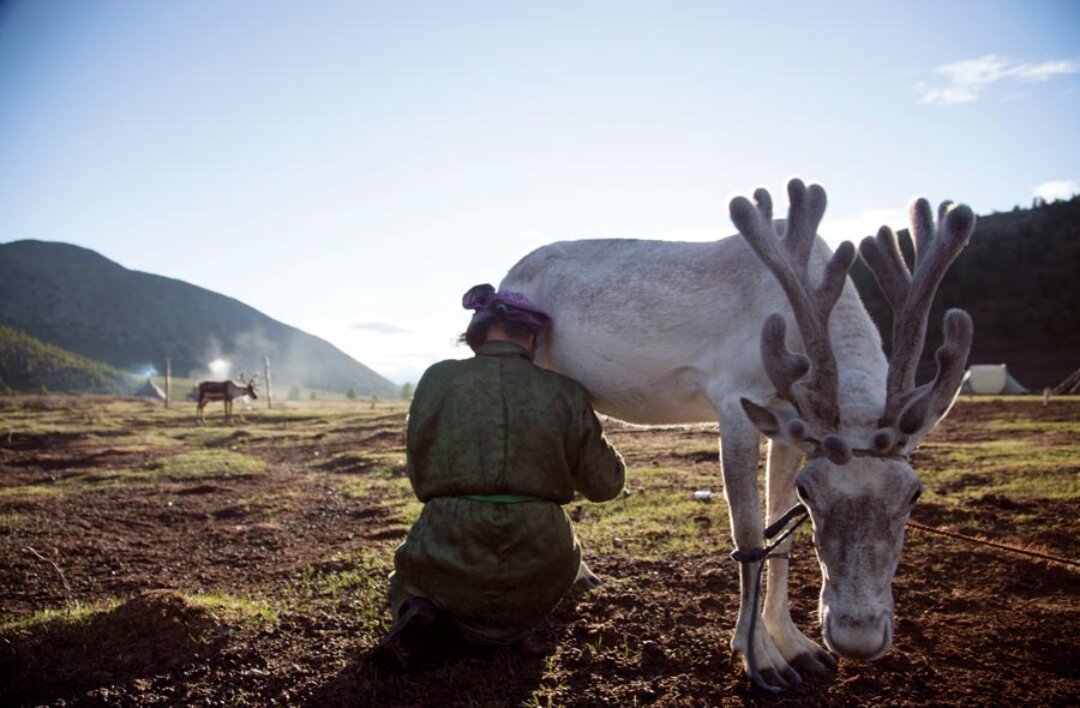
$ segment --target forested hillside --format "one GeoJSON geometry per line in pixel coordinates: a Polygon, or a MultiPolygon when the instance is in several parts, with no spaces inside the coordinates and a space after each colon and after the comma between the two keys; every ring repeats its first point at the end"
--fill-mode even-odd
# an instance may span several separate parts
{"type": "Polygon", "coordinates": [[[352,389],[360,394],[396,397],[400,388],[324,340],[273,319],[235,299],[171,278],[130,270],[88,249],[68,244],[27,240],[0,244],[0,324],[11,326],[44,341],[124,370],[141,372],[152,366],[161,371],[166,357],[171,358],[174,376],[201,378],[211,376],[208,363],[222,357],[232,364],[232,373],[262,370],[264,354],[271,356],[275,385],[345,392],[352,389]]]}
{"type": "Polygon", "coordinates": [[[0,325],[0,393],[41,393],[48,392],[112,394],[127,395],[133,391],[136,381],[133,376],[114,368],[42,342],[22,332],[0,325]]]}
{"type": "MultiPolygon", "coordinates": [[[[975,323],[975,337],[969,363],[1006,363],[1016,378],[1034,391],[1057,384],[1080,366],[1080,196],[1069,200],[979,217],[974,236],[941,285],[930,320],[927,354],[920,372],[923,379],[933,374],[933,349],[940,343],[942,318],[946,308],[961,307],[971,314],[975,323]]],[[[881,325],[887,348],[890,340],[892,315],[869,270],[858,260],[851,273],[874,319],[881,325]]],[[[910,260],[911,251],[909,233],[900,232],[901,245],[910,260]]]]}

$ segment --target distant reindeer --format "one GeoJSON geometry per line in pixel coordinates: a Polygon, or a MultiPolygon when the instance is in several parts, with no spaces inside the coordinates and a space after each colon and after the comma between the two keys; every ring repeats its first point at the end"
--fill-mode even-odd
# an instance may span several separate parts
{"type": "Polygon", "coordinates": [[[753,203],[739,196],[729,209],[740,236],[709,243],[603,240],[554,243],[532,252],[511,269],[499,288],[520,292],[552,316],[555,325],[539,339],[535,362],[583,382],[599,411],[632,422],[648,424],[720,421],[723,482],[741,574],[741,602],[732,643],[755,682],[771,691],[802,680],[795,668],[825,672],[836,660],[795,626],[788,609],[788,540],[766,547],[757,480],[760,433],[770,438],[766,481],[767,521],[773,526],[808,512],[823,577],[819,614],[826,646],[841,656],[866,660],[882,656],[893,641],[892,585],[909,513],[922,485],[909,460],[916,443],[948,412],[960,384],[972,338],[972,319],[955,308],[945,315],[944,343],[937,351],[938,375],[917,387],[914,372],[922,353],[930,308],[938,284],[971,235],[976,221],[969,207],[942,204],[936,225],[930,204],[921,198],[911,205],[912,236],[918,256],[912,269],[905,262],[893,232],[884,226],[876,238],[866,238],[859,249],[895,312],[891,355],[885,358],[879,334],[847,276],[856,253],[849,242],[832,253],[816,233],[827,203],[823,188],[793,180],[788,186],[790,206],[787,222],[777,231],[767,190],[756,190],[753,203]],[[759,573],[768,561],[765,607],[759,604],[759,573]]]}
{"type": "Polygon", "coordinates": [[[198,399],[196,419],[196,424],[205,424],[204,409],[207,403],[211,401],[224,401],[226,422],[231,422],[233,410],[233,400],[247,395],[253,399],[257,399],[256,387],[258,375],[256,374],[243,386],[238,385],[231,381],[203,381],[198,386],[198,399]]]}

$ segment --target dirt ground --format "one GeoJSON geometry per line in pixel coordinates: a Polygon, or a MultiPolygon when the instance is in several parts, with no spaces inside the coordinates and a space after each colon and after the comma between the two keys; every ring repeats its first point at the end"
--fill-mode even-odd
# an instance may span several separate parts
{"type": "MultiPolygon", "coordinates": [[[[566,598],[537,634],[538,653],[516,648],[485,650],[436,641],[430,660],[414,672],[398,674],[371,663],[365,656],[387,624],[381,595],[390,555],[407,531],[389,498],[345,494],[340,478],[367,474],[364,464],[345,469],[311,464],[313,454],[329,460],[345,451],[400,451],[404,414],[394,411],[347,435],[245,445],[249,429],[241,423],[216,445],[243,448],[266,464],[264,473],[117,483],[117,471],[154,472],[167,450],[109,446],[107,438],[91,445],[77,434],[42,431],[0,433],[0,490],[22,485],[79,484],[80,493],[0,496],[0,623],[0,705],[428,705],[886,705],[1078,705],[1080,695],[1080,569],[915,530],[910,531],[894,585],[897,618],[893,650],[876,663],[841,662],[837,671],[772,698],[751,687],[727,647],[737,608],[737,576],[725,528],[716,529],[717,549],[643,561],[617,549],[588,549],[591,567],[608,582],[595,592],[566,598]],[[250,621],[191,599],[205,592],[266,599],[276,610],[272,620],[250,621]],[[114,600],[82,621],[50,621],[19,627],[12,623],[39,610],[114,600]],[[348,578],[346,592],[329,586],[331,578],[348,578]]],[[[913,520],[1075,560],[1080,556],[1080,506],[1076,498],[1015,498],[991,494],[958,504],[928,502],[917,505],[913,520]]],[[[1053,425],[1040,432],[1037,423],[1080,421],[1080,399],[1061,399],[1046,409],[1031,399],[1015,403],[1006,400],[974,406],[961,404],[933,435],[936,442],[977,442],[997,435],[990,422],[1031,420],[1048,445],[1070,444],[1053,425]]],[[[666,465],[716,475],[715,456],[666,456],[688,437],[681,430],[638,430],[613,427],[610,435],[632,464],[666,465]]],[[[804,540],[793,557],[792,616],[811,637],[819,633],[815,614],[820,577],[812,550],[804,540]]],[[[1080,480],[1080,468],[1066,466],[1056,472],[1080,480]]],[[[714,433],[693,433],[706,443],[714,433]]]]}

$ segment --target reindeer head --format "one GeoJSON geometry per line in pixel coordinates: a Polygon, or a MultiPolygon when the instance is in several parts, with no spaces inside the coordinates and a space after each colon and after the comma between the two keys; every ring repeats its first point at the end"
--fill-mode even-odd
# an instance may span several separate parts
{"type": "Polygon", "coordinates": [[[254,400],[257,400],[257,387],[258,373],[252,375],[245,388],[247,396],[254,400]]]}
{"type": "Polygon", "coordinates": [[[974,217],[969,207],[942,204],[936,228],[929,204],[921,198],[912,203],[910,215],[917,257],[913,273],[907,268],[893,232],[885,226],[859,248],[894,311],[893,344],[882,391],[871,396],[880,408],[871,415],[845,415],[841,408],[837,365],[828,329],[830,315],[843,290],[856,251],[850,242],[843,242],[827,261],[819,285],[810,281],[809,264],[827,199],[823,188],[793,180],[788,185],[790,207],[784,235],[778,235],[773,226],[771,197],[763,188],[754,193],[755,204],[741,197],[730,202],[731,217],[741,234],[779,282],[792,308],[805,354],[791,352],[786,345],[786,320],[779,312],[768,317],[762,330],[761,351],[764,368],[784,405],[764,407],[743,398],[743,408],[758,429],[773,440],[802,448],[809,460],[795,478],[798,495],[813,521],[814,541],[823,577],[819,614],[827,647],[844,656],[862,659],[878,658],[891,646],[893,607],[891,583],[901,553],[905,524],[922,485],[907,458],[918,441],[948,411],[959,388],[972,337],[972,323],[966,312],[950,309],[945,318],[944,343],[936,352],[938,372],[931,382],[916,388],[915,371],[923,349],[929,310],[939,282],[974,230],[974,217]]]}

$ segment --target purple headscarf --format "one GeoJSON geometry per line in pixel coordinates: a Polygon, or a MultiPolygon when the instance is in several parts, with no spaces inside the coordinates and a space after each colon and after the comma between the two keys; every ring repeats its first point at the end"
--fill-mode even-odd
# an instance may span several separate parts
{"type": "Polygon", "coordinates": [[[537,333],[551,323],[551,317],[534,305],[522,294],[511,291],[498,291],[490,284],[475,285],[467,291],[461,300],[463,308],[475,311],[466,333],[466,340],[474,349],[480,342],[474,342],[474,334],[479,333],[480,328],[488,322],[497,321],[507,321],[522,324],[537,333]]]}

